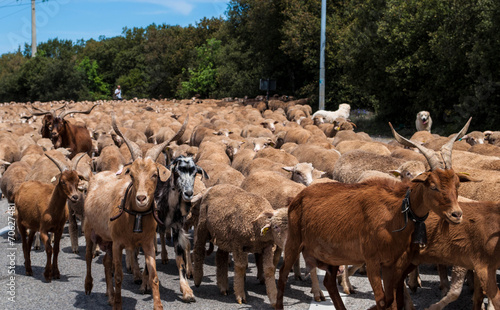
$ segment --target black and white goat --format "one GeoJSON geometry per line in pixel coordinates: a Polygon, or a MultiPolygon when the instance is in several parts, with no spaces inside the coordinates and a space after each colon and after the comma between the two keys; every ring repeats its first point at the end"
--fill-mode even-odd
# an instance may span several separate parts
{"type": "Polygon", "coordinates": [[[173,160],[168,167],[172,173],[169,178],[165,183],[158,179],[155,195],[155,200],[158,210],[159,219],[164,223],[164,226],[159,225],[159,230],[161,246],[161,256],[163,265],[168,262],[168,258],[165,243],[165,232],[170,228],[176,256],[176,263],[179,271],[181,291],[185,302],[190,302],[195,300],[192,290],[187,282],[186,269],[191,267],[189,250],[191,246],[188,235],[183,227],[185,223],[186,217],[190,211],[192,203],[200,198],[201,195],[194,196],[194,190],[195,176],[199,173],[205,178],[209,178],[206,172],[200,167],[196,165],[192,157],[179,156],[173,160]]]}

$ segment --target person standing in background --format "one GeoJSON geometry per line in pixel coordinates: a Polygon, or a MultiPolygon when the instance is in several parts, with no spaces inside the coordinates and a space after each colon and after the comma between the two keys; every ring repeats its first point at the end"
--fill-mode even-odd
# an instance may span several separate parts
{"type": "Polygon", "coordinates": [[[117,85],[117,87],[114,93],[114,99],[118,100],[122,100],[121,92],[121,88],[120,85],[117,85]]]}

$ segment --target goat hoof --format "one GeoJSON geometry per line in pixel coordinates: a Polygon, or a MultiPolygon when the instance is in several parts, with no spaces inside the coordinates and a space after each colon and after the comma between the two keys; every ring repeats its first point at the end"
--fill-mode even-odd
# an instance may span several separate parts
{"type": "Polygon", "coordinates": [[[183,298],[183,302],[188,303],[194,302],[196,301],[194,297],[195,296],[190,296],[183,298]]]}
{"type": "Polygon", "coordinates": [[[73,252],[75,254],[79,254],[79,250],[78,249],[74,249],[73,252]]]}
{"type": "Polygon", "coordinates": [[[53,272],[52,280],[53,279],[60,279],[60,273],[58,272],[53,272]]]}
{"type": "Polygon", "coordinates": [[[26,276],[33,276],[33,272],[30,268],[29,271],[27,268],[26,272],[26,276]]]}
{"type": "Polygon", "coordinates": [[[40,250],[40,247],[38,246],[34,246],[34,250],[40,250]]]}
{"type": "Polygon", "coordinates": [[[93,283],[91,282],[89,283],[85,283],[85,293],[86,295],[90,295],[93,287],[93,283]]]}
{"type": "Polygon", "coordinates": [[[304,280],[304,278],[300,275],[295,275],[295,280],[305,281],[304,280]]]}

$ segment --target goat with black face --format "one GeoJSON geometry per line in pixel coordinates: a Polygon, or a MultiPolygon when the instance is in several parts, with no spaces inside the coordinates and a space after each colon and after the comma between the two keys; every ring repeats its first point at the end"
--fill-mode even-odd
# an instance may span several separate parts
{"type": "Polygon", "coordinates": [[[200,167],[196,165],[192,157],[179,156],[173,160],[171,164],[167,167],[171,170],[171,174],[168,180],[164,182],[158,179],[155,195],[155,201],[157,205],[159,218],[164,224],[164,226],[159,226],[159,230],[161,245],[161,255],[163,264],[168,262],[167,252],[165,246],[165,233],[167,229],[171,230],[173,242],[176,254],[176,263],[179,271],[181,292],[183,293],[183,301],[188,302],[195,301],[193,293],[187,281],[186,269],[190,267],[185,264],[186,260],[190,258],[185,254],[190,248],[190,242],[187,234],[183,228],[186,217],[189,214],[192,204],[199,199],[201,195],[194,196],[194,190],[195,176],[199,173],[205,178],[209,178],[206,172],[200,167]]]}

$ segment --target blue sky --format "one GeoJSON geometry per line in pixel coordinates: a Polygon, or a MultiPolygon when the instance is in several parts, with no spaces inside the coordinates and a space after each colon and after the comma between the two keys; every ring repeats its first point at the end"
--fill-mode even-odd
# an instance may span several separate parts
{"type": "MultiPolygon", "coordinates": [[[[82,38],[86,40],[92,38],[97,39],[101,35],[111,37],[121,35],[123,27],[145,27],[153,23],[186,26],[190,24],[193,25],[204,17],[224,16],[229,0],[120,0],[50,0],[46,2],[36,0],[37,26],[37,43],[44,42],[53,38],[77,40],[82,38]]],[[[31,0],[0,0],[0,54],[17,51],[19,44],[24,50],[24,42],[31,44],[31,0]]]]}

